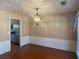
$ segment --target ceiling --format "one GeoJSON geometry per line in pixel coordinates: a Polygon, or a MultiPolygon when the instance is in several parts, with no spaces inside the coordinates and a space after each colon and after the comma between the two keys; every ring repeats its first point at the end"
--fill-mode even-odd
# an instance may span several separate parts
{"type": "Polygon", "coordinates": [[[49,15],[62,13],[73,12],[77,11],[77,10],[79,6],[79,0],[0,0],[0,8],[3,9],[11,11],[20,13],[25,14],[33,15],[35,11],[35,8],[38,7],[40,9],[39,12],[41,15],[49,15]],[[62,1],[66,1],[67,2],[65,6],[61,6],[60,2],[62,1]]]}

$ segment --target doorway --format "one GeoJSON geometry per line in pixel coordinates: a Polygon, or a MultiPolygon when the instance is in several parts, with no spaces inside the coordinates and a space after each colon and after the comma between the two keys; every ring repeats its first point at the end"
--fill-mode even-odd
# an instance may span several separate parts
{"type": "Polygon", "coordinates": [[[16,48],[20,46],[20,20],[19,19],[11,18],[10,19],[10,36],[11,46],[11,50],[15,50],[13,49],[16,48]]]}

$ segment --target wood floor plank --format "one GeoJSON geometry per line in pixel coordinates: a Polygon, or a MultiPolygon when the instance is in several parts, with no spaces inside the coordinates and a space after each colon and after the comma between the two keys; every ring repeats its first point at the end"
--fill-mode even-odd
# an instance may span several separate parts
{"type": "Polygon", "coordinates": [[[69,52],[61,50],[50,48],[45,47],[37,45],[32,44],[28,44],[22,47],[18,47],[17,45],[12,44],[12,51],[7,53],[0,56],[0,59],[77,59],[76,56],[77,55],[73,52],[69,52]]]}

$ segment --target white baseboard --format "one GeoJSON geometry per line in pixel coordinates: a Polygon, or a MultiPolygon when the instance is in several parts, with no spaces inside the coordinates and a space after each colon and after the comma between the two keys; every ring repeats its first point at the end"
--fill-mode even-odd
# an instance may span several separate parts
{"type": "MultiPolygon", "coordinates": [[[[43,37],[29,36],[24,36],[26,37],[22,37],[20,41],[20,46],[23,46],[29,43],[39,45],[48,47],[53,48],[64,50],[71,51],[75,52],[75,43],[76,42],[67,40],[59,39],[47,38],[43,37]]],[[[5,53],[11,51],[11,47],[10,40],[8,40],[6,41],[0,42],[0,55],[5,53]]],[[[79,56],[78,52],[77,55],[79,56]]]]}
{"type": "Polygon", "coordinates": [[[0,42],[0,55],[5,53],[11,51],[10,42],[10,40],[8,40],[6,41],[0,42]]]}
{"type": "Polygon", "coordinates": [[[52,48],[61,49],[62,50],[71,51],[75,52],[75,42],[73,41],[61,39],[48,38],[42,37],[31,36],[29,37],[30,39],[30,43],[33,44],[40,45],[52,48]]]}
{"type": "Polygon", "coordinates": [[[29,43],[30,43],[29,40],[29,36],[25,36],[21,38],[20,41],[20,46],[23,46],[29,43]]]}

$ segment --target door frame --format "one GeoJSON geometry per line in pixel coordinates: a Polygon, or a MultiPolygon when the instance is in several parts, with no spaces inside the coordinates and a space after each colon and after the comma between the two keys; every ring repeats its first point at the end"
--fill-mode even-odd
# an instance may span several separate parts
{"type": "Polygon", "coordinates": [[[10,49],[11,47],[11,21],[12,19],[16,19],[20,21],[20,37],[19,42],[20,40],[19,44],[19,48],[21,46],[21,42],[22,34],[22,22],[21,18],[14,17],[10,17],[9,20],[9,26],[8,24],[9,28],[9,31],[8,31],[10,43],[10,49]]]}

